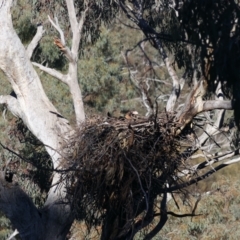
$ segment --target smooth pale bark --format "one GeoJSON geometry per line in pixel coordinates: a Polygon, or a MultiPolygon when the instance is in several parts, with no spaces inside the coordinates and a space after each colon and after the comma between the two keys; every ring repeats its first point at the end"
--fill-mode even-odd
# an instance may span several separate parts
{"type": "Polygon", "coordinates": [[[30,59],[37,45],[42,37],[44,32],[43,27],[41,24],[39,27],[38,25],[37,32],[34,37],[30,43],[27,48],[27,52],[29,59],[30,59]]]}
{"type": "Polygon", "coordinates": [[[66,44],[63,32],[58,23],[57,17],[54,22],[49,16],[49,20],[52,25],[58,32],[60,36],[60,39],[55,39],[54,42],[57,46],[62,52],[69,61],[69,68],[67,74],[63,74],[54,69],[48,68],[38,63],[33,63],[33,64],[52,76],[58,79],[64,83],[68,85],[70,92],[72,96],[73,102],[76,118],[76,122],[79,127],[85,120],[85,116],[84,107],[81,90],[79,87],[77,72],[78,66],[78,54],[80,41],[86,14],[88,10],[88,6],[82,14],[79,21],[77,19],[73,1],[69,0],[66,0],[66,3],[70,22],[72,34],[72,45],[70,50],[66,44]]]}
{"type": "MultiPolygon", "coordinates": [[[[53,161],[54,169],[58,169],[61,162],[61,151],[64,144],[72,130],[68,124],[67,120],[61,117],[57,110],[46,96],[39,78],[30,61],[29,56],[12,26],[11,13],[10,14],[11,1],[0,0],[0,27],[1,31],[0,38],[0,67],[7,77],[17,97],[13,99],[8,96],[0,96],[2,102],[6,103],[9,109],[18,109],[18,111],[12,111],[21,118],[29,129],[43,144],[47,146],[46,149],[53,161]]],[[[10,188],[5,187],[4,180],[0,181],[0,186],[1,190],[0,197],[0,207],[6,214],[18,230],[22,239],[65,239],[66,233],[69,229],[73,220],[70,213],[70,208],[68,204],[59,204],[66,196],[66,191],[64,183],[59,187],[56,186],[60,179],[60,174],[56,173],[53,176],[53,186],[49,192],[47,200],[43,210],[38,211],[29,198],[18,186],[14,186],[10,184],[10,188]]]]}

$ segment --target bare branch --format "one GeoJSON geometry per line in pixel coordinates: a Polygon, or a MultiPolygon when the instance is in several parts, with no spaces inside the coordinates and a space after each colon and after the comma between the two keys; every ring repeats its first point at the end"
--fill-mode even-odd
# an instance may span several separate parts
{"type": "Polygon", "coordinates": [[[76,14],[74,6],[74,2],[71,0],[66,0],[66,2],[68,10],[69,17],[71,28],[73,35],[72,42],[72,46],[71,51],[73,55],[73,59],[77,60],[78,56],[79,44],[80,44],[82,29],[83,31],[83,26],[86,18],[86,14],[89,8],[86,6],[85,10],[82,14],[79,23],[77,20],[76,14]]]}
{"type": "MultiPolygon", "coordinates": [[[[239,148],[238,150],[230,151],[229,151],[225,153],[220,155],[220,154],[216,156],[216,155],[212,157],[211,156],[207,156],[208,158],[209,159],[193,166],[189,169],[183,170],[178,176],[180,177],[185,176],[187,175],[196,173],[196,171],[203,169],[214,164],[225,160],[235,156],[239,155],[239,148]]],[[[205,157],[203,154],[201,157],[205,157]]]]}
{"type": "Polygon", "coordinates": [[[65,46],[66,43],[65,40],[64,34],[60,26],[59,27],[58,19],[59,18],[55,17],[55,22],[51,19],[49,15],[48,14],[48,18],[53,27],[59,32],[62,44],[65,46]]]}
{"type": "Polygon", "coordinates": [[[143,32],[147,38],[151,38],[154,47],[157,49],[165,64],[169,74],[173,82],[173,87],[172,92],[169,99],[167,103],[166,110],[169,112],[173,112],[174,108],[174,107],[182,89],[185,82],[185,80],[183,76],[180,81],[171,63],[161,42],[157,32],[147,23],[145,19],[143,19],[141,9],[142,11],[142,3],[137,2],[139,1],[134,1],[134,6],[136,10],[136,12],[132,10],[132,8],[128,6],[127,5],[128,9],[124,6],[122,2],[119,3],[121,7],[129,19],[138,25],[138,26],[143,32]]]}
{"type": "Polygon", "coordinates": [[[18,230],[16,228],[15,230],[7,239],[7,240],[11,240],[14,239],[15,236],[19,234],[18,230]]]}
{"type": "MultiPolygon", "coordinates": [[[[233,101],[215,100],[203,101],[203,99],[202,99],[206,92],[207,84],[205,79],[201,79],[190,93],[185,102],[185,104],[181,111],[178,113],[176,117],[181,125],[182,123],[181,129],[183,129],[186,125],[192,121],[193,117],[194,117],[199,113],[206,111],[217,109],[226,109],[230,110],[233,109],[233,101]]],[[[208,127],[212,128],[211,126],[208,127]]],[[[207,129],[206,132],[208,132],[207,129]]]]}
{"type": "Polygon", "coordinates": [[[203,108],[205,108],[204,112],[211,109],[211,106],[216,106],[217,108],[215,109],[220,109],[222,110],[217,110],[215,111],[216,119],[213,125],[211,124],[207,124],[205,130],[205,132],[199,137],[198,138],[198,147],[201,147],[211,135],[216,134],[219,130],[220,126],[224,116],[225,110],[229,109],[233,109],[233,102],[231,101],[224,101],[223,98],[224,95],[223,94],[221,86],[221,83],[219,83],[216,90],[215,102],[209,101],[207,101],[203,102],[203,108]],[[217,107],[221,106],[222,104],[222,109],[217,107]],[[205,133],[207,132],[208,134],[205,133]]]}
{"type": "Polygon", "coordinates": [[[34,37],[28,46],[26,50],[27,54],[29,57],[29,59],[31,59],[33,52],[37,46],[43,35],[45,31],[44,29],[43,31],[43,27],[44,26],[40,25],[37,27],[37,31],[34,37]]]}
{"type": "Polygon", "coordinates": [[[217,167],[213,168],[204,174],[201,175],[187,182],[177,185],[167,188],[167,192],[171,192],[182,189],[196,183],[205,179],[221,169],[226,167],[230,165],[235,163],[240,162],[240,156],[239,158],[235,158],[219,165],[217,167]]]}
{"type": "Polygon", "coordinates": [[[41,70],[56,78],[66,84],[68,84],[68,80],[67,75],[65,75],[54,69],[46,67],[38,63],[34,62],[32,62],[33,65],[37,67],[41,70]]]}
{"type": "Polygon", "coordinates": [[[229,110],[233,110],[233,102],[229,100],[230,101],[224,100],[226,101],[220,100],[211,100],[207,101],[204,101],[203,104],[202,112],[204,111],[208,111],[216,109],[222,109],[229,110]]]}
{"type": "Polygon", "coordinates": [[[132,11],[131,7],[127,6],[127,9],[122,2],[123,1],[119,1],[119,4],[122,9],[128,18],[136,24],[137,24],[137,26],[139,21],[133,17],[130,13],[132,11]]]}
{"type": "Polygon", "coordinates": [[[172,92],[168,100],[166,107],[166,111],[170,112],[174,111],[174,108],[178,98],[179,98],[181,91],[185,83],[185,73],[181,79],[178,78],[175,71],[171,65],[170,67],[169,61],[168,57],[166,60],[166,64],[169,65],[167,68],[170,76],[172,79],[173,83],[172,92]]]}
{"type": "Polygon", "coordinates": [[[134,69],[131,70],[128,58],[129,56],[129,51],[127,51],[126,54],[121,53],[125,62],[128,66],[129,76],[133,83],[139,91],[140,92],[142,101],[147,110],[146,116],[150,117],[153,113],[153,104],[149,95],[148,89],[149,91],[148,81],[147,79],[143,80],[141,77],[137,77],[136,75],[138,72],[138,70],[134,68],[134,69]]]}
{"type": "Polygon", "coordinates": [[[71,51],[70,50],[66,45],[64,34],[62,30],[59,25],[57,17],[55,17],[55,24],[54,22],[50,17],[49,15],[48,18],[53,27],[59,32],[60,36],[61,39],[56,38],[54,39],[54,43],[66,57],[70,62],[73,62],[74,60],[74,58],[71,51]]]}

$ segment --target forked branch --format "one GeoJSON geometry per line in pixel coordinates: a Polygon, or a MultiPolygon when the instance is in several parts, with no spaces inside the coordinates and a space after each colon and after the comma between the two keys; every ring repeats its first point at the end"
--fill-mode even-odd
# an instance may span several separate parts
{"type": "Polygon", "coordinates": [[[54,43],[60,50],[70,62],[73,62],[75,60],[73,55],[69,48],[66,46],[66,42],[65,39],[64,34],[58,22],[58,20],[55,16],[55,23],[48,15],[48,18],[53,27],[58,31],[60,35],[60,39],[56,38],[54,38],[54,43]]]}

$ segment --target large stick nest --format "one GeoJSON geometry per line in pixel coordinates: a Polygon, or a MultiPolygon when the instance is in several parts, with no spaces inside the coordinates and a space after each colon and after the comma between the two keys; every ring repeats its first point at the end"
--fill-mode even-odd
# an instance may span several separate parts
{"type": "Polygon", "coordinates": [[[149,210],[151,203],[159,194],[163,193],[166,185],[176,183],[179,170],[182,163],[180,159],[180,143],[175,135],[176,125],[174,121],[174,116],[170,116],[164,113],[162,116],[155,119],[137,119],[133,120],[109,118],[104,120],[97,118],[95,120],[87,121],[80,131],[74,139],[74,149],[68,161],[74,170],[74,178],[78,181],[70,181],[69,191],[73,194],[76,204],[75,208],[79,207],[84,214],[84,218],[90,225],[99,224],[104,218],[107,212],[113,209],[117,213],[121,213],[122,217],[133,221],[143,210],[149,210]]]}

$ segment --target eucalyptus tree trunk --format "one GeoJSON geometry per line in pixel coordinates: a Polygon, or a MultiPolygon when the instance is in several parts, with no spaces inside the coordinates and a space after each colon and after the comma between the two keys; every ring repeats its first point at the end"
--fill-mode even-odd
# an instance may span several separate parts
{"type": "MultiPolygon", "coordinates": [[[[54,170],[60,169],[63,146],[73,131],[69,125],[67,120],[62,117],[57,110],[49,100],[44,91],[40,80],[30,60],[30,57],[34,47],[40,39],[43,32],[40,31],[40,37],[36,37],[35,44],[30,44],[28,51],[23,46],[13,27],[10,10],[11,6],[11,1],[0,0],[0,27],[1,31],[0,38],[0,68],[5,74],[13,89],[16,94],[16,98],[11,96],[0,96],[0,103],[6,104],[9,110],[16,116],[22,119],[31,132],[45,145],[48,153],[52,159],[54,170]]],[[[47,200],[42,210],[37,209],[30,198],[23,192],[17,184],[5,182],[3,172],[0,178],[0,210],[10,219],[12,224],[19,232],[21,239],[43,239],[47,240],[60,239],[65,239],[73,221],[73,217],[71,211],[69,201],[71,201],[66,194],[65,184],[58,185],[60,178],[60,174],[56,170],[52,179],[52,186],[48,194],[47,200]]],[[[76,89],[77,93],[74,92],[75,102],[82,103],[80,90],[76,88],[76,82],[70,84],[76,89]]],[[[84,121],[84,114],[83,105],[78,110],[78,121],[84,121]]],[[[70,68],[71,75],[76,75],[76,66],[77,57],[74,61],[70,68]]],[[[73,5],[72,0],[67,3],[73,5]]]]}

